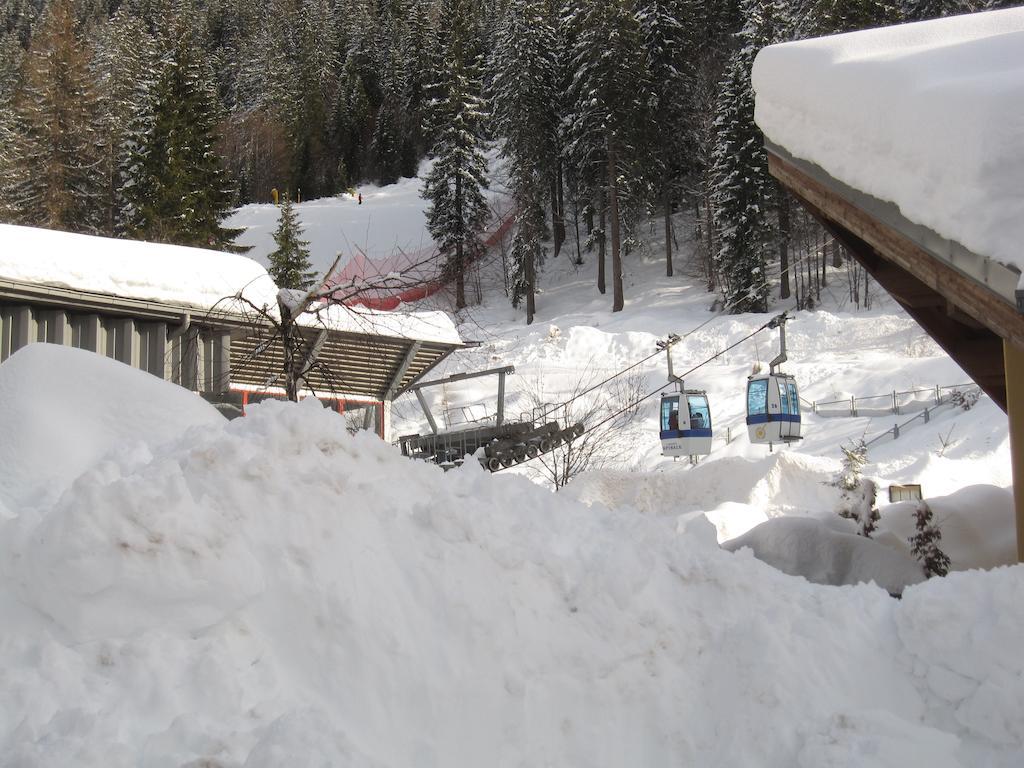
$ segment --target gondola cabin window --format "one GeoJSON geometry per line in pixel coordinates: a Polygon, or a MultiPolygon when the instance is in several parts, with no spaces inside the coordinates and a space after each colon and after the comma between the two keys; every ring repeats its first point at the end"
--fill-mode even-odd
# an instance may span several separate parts
{"type": "Polygon", "coordinates": [[[767,413],[767,401],[768,379],[757,379],[749,382],[748,387],[748,397],[747,412],[748,416],[763,415],[767,413]]]}
{"type": "Polygon", "coordinates": [[[679,397],[667,397],[662,399],[661,431],[675,431],[679,429],[679,397]]]}
{"type": "Polygon", "coordinates": [[[687,398],[689,411],[690,429],[711,429],[711,420],[708,402],[706,396],[690,396],[687,398]]]}

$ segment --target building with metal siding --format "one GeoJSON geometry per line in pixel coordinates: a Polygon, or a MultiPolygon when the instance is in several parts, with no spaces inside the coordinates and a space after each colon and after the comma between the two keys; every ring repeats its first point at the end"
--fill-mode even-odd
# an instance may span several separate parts
{"type": "MultiPolygon", "coordinates": [[[[14,266],[5,269],[5,258],[0,256],[0,363],[28,343],[55,343],[94,351],[195,391],[214,403],[231,404],[242,410],[246,404],[265,397],[283,397],[284,350],[270,318],[239,310],[237,302],[218,307],[193,306],[182,301],[148,299],[69,286],[67,273],[25,281],[14,266]]],[[[307,375],[305,395],[316,396],[341,410],[366,409],[364,425],[387,437],[390,403],[463,343],[454,334],[427,334],[403,331],[402,323],[382,323],[383,331],[377,333],[373,319],[356,324],[361,330],[340,330],[314,321],[300,329],[319,365],[307,375]]],[[[146,259],[150,244],[134,243],[139,259],[146,259]]],[[[3,227],[0,235],[15,229],[23,239],[26,228],[3,227]]],[[[86,236],[60,234],[78,244],[86,236]]],[[[152,252],[165,259],[167,246],[152,252]]],[[[92,247],[103,238],[86,238],[92,247]]],[[[207,258],[215,260],[222,255],[210,251],[207,258]]]]}

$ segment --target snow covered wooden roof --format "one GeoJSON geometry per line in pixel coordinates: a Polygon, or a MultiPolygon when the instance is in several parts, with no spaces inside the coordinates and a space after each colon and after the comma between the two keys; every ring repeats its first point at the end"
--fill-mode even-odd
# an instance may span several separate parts
{"type": "MultiPolygon", "coordinates": [[[[231,387],[256,391],[276,389],[275,376],[283,368],[280,340],[275,341],[272,323],[251,309],[264,306],[276,317],[278,289],[263,266],[243,256],[193,248],[87,236],[0,224],[0,304],[15,307],[40,308],[74,314],[91,313],[167,323],[216,327],[231,337],[231,387]]],[[[391,400],[463,343],[450,317],[444,312],[385,312],[325,304],[300,319],[304,334],[322,362],[322,372],[310,375],[317,394],[391,400]]],[[[21,344],[37,340],[37,334],[28,328],[19,330],[21,342],[6,345],[8,355],[21,344]]],[[[14,334],[14,324],[8,323],[8,335],[14,334]]]]}
{"type": "Polygon", "coordinates": [[[760,51],[753,68],[757,123],[768,141],[799,159],[813,163],[835,179],[878,200],[894,204],[903,217],[967,251],[1005,266],[1018,278],[1024,267],[1024,94],[1024,8],[1014,8],[774,45],[760,51]]]}

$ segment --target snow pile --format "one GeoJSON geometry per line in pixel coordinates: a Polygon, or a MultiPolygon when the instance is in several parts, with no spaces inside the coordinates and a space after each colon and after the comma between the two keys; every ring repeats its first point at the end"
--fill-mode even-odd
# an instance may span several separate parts
{"type": "Polygon", "coordinates": [[[228,308],[224,300],[239,293],[256,306],[276,307],[277,288],[264,268],[245,256],[182,246],[89,236],[36,228],[0,224],[0,278],[131,298],[164,302],[203,309],[228,308]]]}
{"type": "MultiPolygon", "coordinates": [[[[348,436],[342,418],[311,400],[298,404],[262,402],[245,419],[194,428],[141,447],[151,429],[148,414],[127,408],[119,424],[99,420],[92,432],[71,435],[92,456],[118,441],[139,447],[114,453],[64,482],[71,490],[52,502],[39,497],[8,505],[13,518],[0,524],[0,753],[14,765],[220,766],[739,765],[1015,765],[1024,760],[1024,698],[1018,694],[1024,662],[1014,650],[1023,628],[1024,568],[970,573],[908,589],[900,603],[875,586],[826,588],[784,575],[753,558],[749,551],[724,552],[707,522],[583,504],[514,476],[486,474],[474,461],[451,473],[404,459],[370,433],[348,436]]],[[[129,369],[94,357],[107,384],[85,408],[114,408],[139,384],[129,369]]],[[[34,386],[54,361],[41,359],[7,395],[37,414],[34,386]]],[[[148,403],[153,412],[182,413],[175,386],[151,379],[148,403]]],[[[71,381],[87,356],[59,348],[71,381]]],[[[35,488],[43,475],[22,481],[35,488]]]]}
{"type": "Polygon", "coordinates": [[[0,504],[12,510],[55,500],[73,480],[113,451],[143,452],[194,427],[217,428],[223,425],[223,417],[210,405],[186,389],[168,385],[149,374],[91,352],[48,344],[31,344],[14,353],[0,368],[0,504]]]}
{"type": "Polygon", "coordinates": [[[895,203],[909,220],[925,226],[975,252],[1024,269],[1020,248],[1024,235],[1024,127],[1020,107],[1024,100],[1024,7],[870,30],[771,46],[758,53],[753,72],[757,122],[767,138],[799,157],[817,164],[835,178],[874,197],[895,203]]]}
{"type": "Polygon", "coordinates": [[[893,594],[901,594],[905,586],[923,581],[925,577],[920,564],[909,555],[864,537],[831,529],[820,520],[798,517],[783,517],[766,521],[745,534],[724,544],[725,548],[733,552],[748,546],[757,558],[791,575],[801,576],[816,584],[843,585],[872,582],[893,594]]]}

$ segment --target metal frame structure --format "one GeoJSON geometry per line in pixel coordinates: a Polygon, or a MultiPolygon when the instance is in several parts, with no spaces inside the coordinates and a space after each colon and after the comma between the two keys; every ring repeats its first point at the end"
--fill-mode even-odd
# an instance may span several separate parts
{"type": "Polygon", "coordinates": [[[432,462],[448,469],[462,464],[466,456],[476,456],[483,467],[494,472],[536,457],[582,435],[584,430],[580,423],[561,429],[558,422],[545,420],[545,414],[523,414],[518,421],[507,422],[505,418],[505,377],[514,373],[513,365],[476,372],[459,373],[440,379],[418,382],[407,387],[406,391],[414,392],[430,428],[430,434],[413,434],[401,436],[398,441],[403,454],[411,458],[432,462]],[[476,426],[442,432],[422,393],[422,389],[494,375],[498,377],[496,417],[494,425],[476,426]]]}

